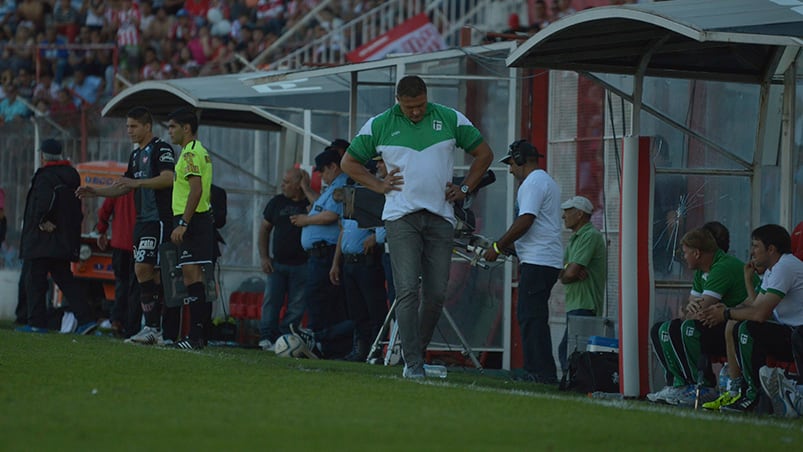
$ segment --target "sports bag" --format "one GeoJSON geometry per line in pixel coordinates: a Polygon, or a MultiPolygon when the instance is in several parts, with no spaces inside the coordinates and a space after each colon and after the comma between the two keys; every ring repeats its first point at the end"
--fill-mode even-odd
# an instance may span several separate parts
{"type": "Polygon", "coordinates": [[[568,371],[564,374],[559,386],[559,390],[570,390],[582,393],[602,392],[615,393],[619,392],[619,362],[618,353],[606,352],[575,351],[568,359],[568,371]]]}

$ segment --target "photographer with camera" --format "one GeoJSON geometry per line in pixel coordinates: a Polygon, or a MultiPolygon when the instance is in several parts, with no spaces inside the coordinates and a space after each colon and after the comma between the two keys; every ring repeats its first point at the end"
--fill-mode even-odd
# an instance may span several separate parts
{"type": "Polygon", "coordinates": [[[493,262],[513,244],[520,262],[517,313],[521,336],[524,363],[525,380],[548,384],[557,384],[557,375],[549,325],[549,309],[548,302],[552,288],[556,282],[563,264],[563,254],[561,236],[561,211],[560,190],[553,178],[540,168],[539,159],[543,157],[534,146],[525,140],[518,140],[510,145],[508,154],[499,162],[509,164],[509,171],[520,183],[517,194],[518,215],[510,227],[484,254],[485,261],[493,262]]]}
{"type": "Polygon", "coordinates": [[[367,122],[358,133],[341,162],[343,170],[358,183],[386,197],[382,218],[385,223],[397,298],[396,312],[405,364],[403,377],[417,379],[424,378],[424,353],[440,317],[446,294],[456,220],[452,203],[463,199],[476,188],[493,159],[493,153],[479,132],[463,114],[451,108],[428,102],[426,84],[419,76],[406,76],[398,82],[396,93],[397,104],[367,122]],[[454,155],[459,147],[475,158],[461,186],[453,185],[454,155]],[[383,180],[373,176],[363,164],[381,152],[389,173],[383,180]]]}

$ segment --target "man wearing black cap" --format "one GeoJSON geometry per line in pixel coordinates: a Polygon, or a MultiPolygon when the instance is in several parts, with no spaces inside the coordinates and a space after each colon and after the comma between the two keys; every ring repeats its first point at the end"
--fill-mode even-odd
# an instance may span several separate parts
{"type": "MultiPolygon", "coordinates": [[[[333,192],[346,184],[347,177],[340,169],[340,155],[336,149],[328,147],[315,157],[315,170],[321,172],[322,181],[328,185],[317,198],[310,195],[311,190],[307,187],[309,178],[302,178],[302,187],[312,203],[309,213],[291,216],[291,223],[302,228],[301,237],[301,245],[308,254],[307,269],[306,297],[309,329],[316,332],[326,329],[341,321],[345,316],[345,303],[342,289],[333,285],[328,277],[340,231],[338,221],[342,213],[342,204],[333,200],[333,192]]],[[[327,350],[325,346],[323,352],[325,356],[336,356],[340,350],[327,350]]]]}
{"type": "Polygon", "coordinates": [[[524,139],[511,143],[508,154],[499,162],[509,164],[509,171],[520,183],[517,193],[518,215],[508,230],[485,252],[484,257],[487,261],[494,261],[509,248],[514,245],[520,264],[517,313],[522,342],[525,379],[547,384],[557,384],[557,375],[551,339],[548,302],[552,288],[556,282],[563,264],[563,254],[561,236],[561,212],[560,189],[556,183],[539,165],[539,158],[543,157],[534,146],[524,139]]]}
{"type": "Polygon", "coordinates": [[[85,293],[75,280],[70,268],[70,262],[78,261],[82,218],[81,203],[73,194],[80,183],[80,175],[63,156],[61,143],[53,139],[46,139],[41,144],[41,166],[34,175],[26,200],[20,252],[21,257],[28,265],[29,271],[25,284],[27,296],[28,314],[27,325],[19,327],[17,331],[48,333],[46,299],[48,273],[63,292],[78,323],[75,334],[88,334],[96,328],[97,324],[86,301],[85,293]]]}

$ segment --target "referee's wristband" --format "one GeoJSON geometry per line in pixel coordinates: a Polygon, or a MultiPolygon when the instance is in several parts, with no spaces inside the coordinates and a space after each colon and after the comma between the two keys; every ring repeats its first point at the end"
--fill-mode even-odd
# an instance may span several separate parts
{"type": "Polygon", "coordinates": [[[502,253],[498,247],[497,242],[493,242],[492,245],[493,248],[496,253],[501,255],[502,253]]]}

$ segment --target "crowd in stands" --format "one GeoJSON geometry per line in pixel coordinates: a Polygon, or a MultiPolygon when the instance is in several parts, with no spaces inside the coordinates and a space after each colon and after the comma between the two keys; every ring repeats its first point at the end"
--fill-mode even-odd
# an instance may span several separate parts
{"type": "MultiPolygon", "coordinates": [[[[32,115],[31,107],[36,108],[36,114],[51,116],[58,122],[71,120],[77,110],[101,104],[121,88],[117,74],[130,83],[146,80],[155,80],[239,72],[318,5],[318,0],[0,0],[0,124],[32,115]]],[[[350,20],[380,3],[372,0],[343,0],[332,2],[314,20],[286,40],[279,55],[314,39],[342,21],[350,20]]]]}
{"type": "MultiPolygon", "coordinates": [[[[292,36],[283,36],[283,43],[268,62],[320,37],[382,3],[376,0],[335,0],[316,12],[313,20],[304,22],[306,17],[323,0],[0,0],[0,125],[35,114],[49,117],[56,123],[68,128],[75,125],[76,112],[102,105],[126,83],[239,72],[275,43],[279,37],[293,30],[292,36]],[[293,27],[302,21],[305,26],[293,27]]],[[[490,31],[536,32],[551,22],[575,12],[571,0],[536,0],[534,9],[535,19],[528,21],[527,2],[499,2],[499,24],[488,24],[490,31]],[[502,8],[502,4],[512,4],[513,8],[502,8]]],[[[611,0],[611,4],[629,3],[633,0],[611,0]]]]}

